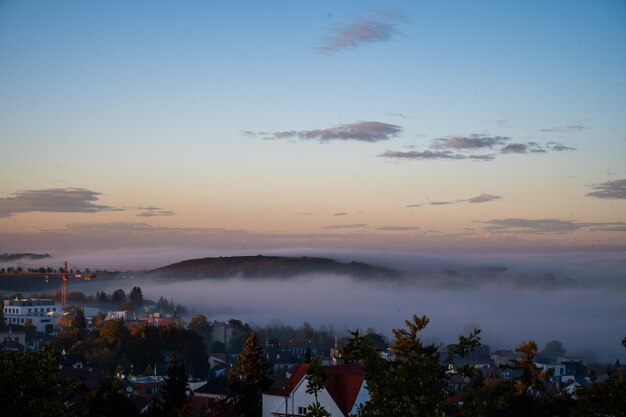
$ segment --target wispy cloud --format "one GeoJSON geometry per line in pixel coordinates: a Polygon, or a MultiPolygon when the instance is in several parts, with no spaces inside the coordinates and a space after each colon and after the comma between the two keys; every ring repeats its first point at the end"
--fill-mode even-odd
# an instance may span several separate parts
{"type": "Polygon", "coordinates": [[[488,225],[484,228],[492,233],[521,234],[565,234],[580,230],[591,231],[605,231],[620,232],[626,230],[626,222],[620,222],[597,223],[589,222],[577,222],[568,220],[554,219],[534,219],[509,218],[505,219],[496,219],[476,222],[488,225]]]}
{"type": "Polygon", "coordinates": [[[320,53],[325,54],[333,54],[342,51],[359,47],[368,44],[391,41],[398,32],[395,26],[398,21],[404,20],[404,16],[397,13],[393,14],[385,13],[376,18],[360,18],[344,25],[332,27],[330,33],[315,50],[320,53]]]}
{"type": "Polygon", "coordinates": [[[476,204],[477,203],[484,203],[499,200],[503,197],[495,195],[487,194],[483,193],[478,196],[473,197],[463,201],[476,204]]]}
{"type": "Polygon", "coordinates": [[[571,151],[576,150],[576,148],[570,147],[560,143],[556,142],[549,142],[548,141],[547,146],[550,150],[559,152],[566,151],[571,151]]]}
{"type": "MultiPolygon", "coordinates": [[[[471,204],[485,203],[495,201],[502,199],[502,197],[497,195],[483,193],[477,196],[465,199],[454,200],[446,201],[433,201],[427,204],[433,206],[437,206],[450,205],[460,203],[473,203],[471,204]]],[[[417,207],[421,207],[421,204],[412,204],[404,206],[408,208],[417,207]]]]}
{"type": "Polygon", "coordinates": [[[577,132],[588,129],[588,127],[580,125],[574,124],[570,125],[560,126],[550,127],[552,128],[546,128],[539,130],[542,132],[550,133],[561,132],[577,132]]]}
{"type": "Polygon", "coordinates": [[[333,213],[333,216],[345,216],[349,214],[346,212],[336,212],[338,213],[333,213]]]}
{"type": "Polygon", "coordinates": [[[259,132],[245,131],[244,134],[250,136],[261,136],[266,139],[279,140],[291,139],[316,140],[323,142],[338,140],[346,141],[350,140],[366,142],[376,142],[388,140],[401,134],[403,130],[400,126],[381,122],[371,121],[360,121],[355,123],[345,124],[330,128],[295,131],[259,132]]]}
{"type": "Polygon", "coordinates": [[[410,205],[406,205],[405,207],[410,208],[415,208],[422,207],[422,205],[420,204],[408,204],[410,205]]]}
{"type": "Polygon", "coordinates": [[[150,217],[167,216],[171,216],[175,214],[173,211],[165,210],[155,207],[150,207],[142,209],[145,210],[140,213],[136,215],[139,217],[150,217]]]}
{"type": "Polygon", "coordinates": [[[0,217],[7,217],[17,213],[38,212],[94,213],[104,211],[122,211],[123,209],[115,208],[110,206],[95,204],[98,200],[101,193],[81,188],[53,188],[55,189],[31,190],[21,190],[8,197],[0,198],[0,217]]]}
{"type": "Polygon", "coordinates": [[[588,196],[604,199],[626,199],[626,179],[619,179],[605,182],[591,187],[595,190],[586,194],[588,196]]]}
{"type": "Polygon", "coordinates": [[[406,231],[419,230],[419,227],[403,226],[382,226],[377,228],[377,230],[392,231],[406,231]]]}
{"type": "Polygon", "coordinates": [[[529,142],[527,143],[512,143],[505,146],[501,149],[501,153],[506,154],[514,153],[518,154],[535,153],[544,153],[546,152],[541,145],[536,142],[529,142]]]}
{"type": "Polygon", "coordinates": [[[425,151],[410,151],[406,152],[398,151],[387,151],[382,154],[378,155],[379,157],[400,159],[413,160],[442,160],[440,159],[451,160],[465,159],[476,160],[483,160],[485,161],[494,159],[494,155],[468,155],[456,154],[450,151],[435,151],[427,150],[425,151]]]}
{"type": "Polygon", "coordinates": [[[343,229],[351,229],[366,228],[369,226],[366,224],[360,223],[358,224],[349,224],[333,225],[322,227],[322,229],[330,230],[343,229]]]}
{"type": "Polygon", "coordinates": [[[393,112],[386,112],[386,114],[391,116],[396,117],[403,119],[409,119],[410,117],[405,114],[401,113],[393,112]]]}
{"type": "MultiPolygon", "coordinates": [[[[406,152],[389,150],[377,156],[382,157],[409,160],[469,160],[490,161],[496,159],[496,154],[490,153],[479,153],[494,150],[502,154],[537,154],[551,151],[562,152],[576,149],[557,142],[548,142],[545,146],[535,141],[508,143],[513,138],[506,136],[492,136],[484,134],[473,134],[466,136],[447,136],[433,139],[429,149],[422,151],[417,150],[406,152]],[[469,150],[477,153],[469,154],[469,150]]],[[[412,149],[416,147],[407,146],[412,149]]]]}
{"type": "Polygon", "coordinates": [[[454,149],[458,150],[465,149],[482,149],[487,148],[491,149],[492,147],[505,144],[505,143],[512,138],[501,136],[490,136],[478,134],[473,134],[469,136],[457,136],[434,139],[431,148],[434,149],[454,149]]]}

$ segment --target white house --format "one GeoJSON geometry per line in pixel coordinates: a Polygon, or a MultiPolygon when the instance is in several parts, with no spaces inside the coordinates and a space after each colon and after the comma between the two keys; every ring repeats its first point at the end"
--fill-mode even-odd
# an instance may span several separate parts
{"type": "MultiPolygon", "coordinates": [[[[366,386],[363,367],[358,364],[340,364],[342,365],[325,366],[328,376],[324,389],[318,393],[318,400],[333,417],[349,416],[358,414],[358,406],[370,399],[366,386]]],[[[263,393],[263,417],[294,416],[304,416],[309,405],[315,402],[315,395],[306,393],[307,385],[306,374],[309,364],[301,363],[297,367],[282,389],[263,393]]]]}
{"type": "Polygon", "coordinates": [[[544,363],[535,362],[534,365],[539,368],[540,368],[544,371],[548,372],[553,369],[553,373],[552,378],[555,379],[559,379],[559,380],[564,376],[565,376],[566,367],[562,364],[558,364],[544,363]]]}
{"type": "Polygon", "coordinates": [[[55,325],[62,310],[61,306],[55,304],[54,300],[50,299],[32,299],[14,299],[4,300],[4,317],[5,325],[16,325],[23,326],[27,320],[30,320],[37,331],[49,334],[54,333],[55,325]]]}

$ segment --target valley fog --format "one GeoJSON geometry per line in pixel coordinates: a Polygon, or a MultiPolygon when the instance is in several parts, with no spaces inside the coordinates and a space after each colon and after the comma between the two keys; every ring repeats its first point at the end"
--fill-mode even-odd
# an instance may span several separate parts
{"type": "MultiPolygon", "coordinates": [[[[324,256],[344,262],[357,261],[392,268],[403,273],[400,278],[364,279],[339,275],[310,274],[282,279],[265,278],[255,279],[236,277],[228,279],[179,281],[175,276],[161,280],[135,279],[110,281],[72,282],[72,290],[93,293],[97,290],[111,291],[122,287],[127,293],[134,286],[140,286],[146,299],[156,301],[162,296],[186,307],[189,314],[202,313],[212,320],[227,320],[235,317],[257,327],[278,322],[296,327],[307,321],[315,327],[332,327],[340,336],[354,329],[372,327],[390,337],[391,329],[401,327],[413,314],[429,316],[431,321],[424,334],[425,339],[438,343],[452,343],[460,333],[472,327],[482,328],[483,342],[495,350],[501,348],[513,349],[527,339],[534,339],[541,349],[550,340],[560,340],[570,355],[586,355],[591,360],[613,362],[619,356],[623,363],[626,358],[620,341],[626,334],[626,276],[626,259],[623,252],[596,253],[592,252],[485,256],[434,256],[397,253],[334,251],[296,249],[264,254],[295,256],[305,253],[314,256],[324,256]]],[[[146,265],[163,266],[158,251],[144,251],[140,256],[146,265]]],[[[100,264],[111,260],[92,253],[79,256],[83,263],[100,264]]],[[[118,257],[115,262],[129,265],[129,258],[118,257]]],[[[205,254],[200,256],[218,256],[222,254],[205,254]]]]}

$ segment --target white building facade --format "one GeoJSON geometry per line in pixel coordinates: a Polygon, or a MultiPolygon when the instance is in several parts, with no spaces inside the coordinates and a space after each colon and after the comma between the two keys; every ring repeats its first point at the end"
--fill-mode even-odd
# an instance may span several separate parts
{"type": "Polygon", "coordinates": [[[51,299],[11,299],[9,300],[4,300],[4,318],[5,326],[15,325],[24,326],[29,319],[37,331],[49,334],[54,333],[57,321],[62,313],[62,308],[51,299]]]}

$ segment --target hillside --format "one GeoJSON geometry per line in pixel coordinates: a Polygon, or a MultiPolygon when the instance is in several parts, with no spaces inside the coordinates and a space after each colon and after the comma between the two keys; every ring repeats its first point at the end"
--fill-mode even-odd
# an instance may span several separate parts
{"type": "Polygon", "coordinates": [[[356,278],[389,278],[399,275],[396,271],[389,269],[356,262],[342,263],[328,258],[306,257],[278,257],[257,255],[259,256],[247,256],[225,257],[193,259],[180,262],[149,271],[146,274],[157,278],[170,279],[221,279],[238,276],[248,278],[261,278],[270,277],[285,278],[305,274],[335,274],[350,275],[356,278]]]}

